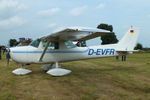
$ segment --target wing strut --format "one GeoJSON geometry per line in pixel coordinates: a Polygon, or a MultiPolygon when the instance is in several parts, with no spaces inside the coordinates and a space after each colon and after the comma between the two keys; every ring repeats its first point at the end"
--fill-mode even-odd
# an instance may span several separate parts
{"type": "Polygon", "coordinates": [[[43,58],[46,52],[46,51],[48,48],[50,41],[48,41],[44,50],[41,56],[39,61],[42,61],[43,58]]]}

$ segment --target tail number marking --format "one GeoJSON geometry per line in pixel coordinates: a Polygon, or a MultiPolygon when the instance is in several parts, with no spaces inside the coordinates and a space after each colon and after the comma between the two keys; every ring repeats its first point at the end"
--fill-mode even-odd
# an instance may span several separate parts
{"type": "Polygon", "coordinates": [[[95,50],[93,49],[89,49],[88,55],[114,55],[115,53],[115,49],[99,49],[95,50]]]}

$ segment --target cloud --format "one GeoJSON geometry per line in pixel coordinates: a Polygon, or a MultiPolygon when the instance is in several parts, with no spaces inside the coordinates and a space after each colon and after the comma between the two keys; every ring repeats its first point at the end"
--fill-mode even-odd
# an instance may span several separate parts
{"type": "Polygon", "coordinates": [[[13,17],[12,17],[8,19],[4,20],[0,20],[0,27],[6,28],[7,26],[7,28],[12,27],[13,27],[22,25],[26,22],[20,18],[21,17],[15,16],[13,17]]]}
{"type": "Polygon", "coordinates": [[[73,8],[70,12],[71,15],[74,16],[78,16],[84,13],[85,11],[88,7],[87,6],[83,6],[81,7],[73,8]]]}
{"type": "Polygon", "coordinates": [[[9,19],[10,17],[17,16],[15,15],[21,12],[25,9],[28,8],[23,4],[21,4],[14,0],[3,0],[1,1],[0,2],[0,20],[7,19],[9,19]]]}
{"type": "Polygon", "coordinates": [[[27,8],[25,5],[20,3],[15,0],[1,0],[0,3],[0,25],[1,29],[4,28],[2,29],[6,29],[19,26],[24,24],[25,22],[24,20],[17,16],[17,14],[21,13],[21,12],[27,8]]]}
{"type": "Polygon", "coordinates": [[[48,17],[56,14],[60,11],[60,8],[51,8],[51,9],[40,11],[38,13],[39,17],[40,16],[48,17]]]}
{"type": "Polygon", "coordinates": [[[105,4],[104,3],[100,3],[96,8],[101,9],[105,7],[105,4]]]}

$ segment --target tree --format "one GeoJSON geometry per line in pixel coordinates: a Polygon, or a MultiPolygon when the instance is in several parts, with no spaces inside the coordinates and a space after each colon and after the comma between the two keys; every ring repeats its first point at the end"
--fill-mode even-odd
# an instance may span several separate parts
{"type": "Polygon", "coordinates": [[[111,31],[113,33],[109,34],[108,34],[101,36],[102,44],[101,42],[102,45],[107,44],[113,44],[118,42],[118,40],[114,32],[113,31],[113,26],[111,25],[105,24],[103,23],[99,25],[98,24],[97,28],[111,31]]]}
{"type": "Polygon", "coordinates": [[[108,30],[112,32],[113,30],[113,26],[111,25],[105,24],[103,23],[97,26],[97,28],[101,29],[108,30]]]}
{"type": "Polygon", "coordinates": [[[108,34],[101,36],[102,44],[101,42],[102,45],[107,44],[113,44],[118,42],[117,38],[116,37],[115,33],[111,33],[113,34],[108,34]]]}
{"type": "Polygon", "coordinates": [[[113,26],[112,25],[108,25],[108,30],[112,32],[113,32],[113,26]]]}
{"type": "Polygon", "coordinates": [[[135,48],[135,50],[142,50],[143,48],[142,44],[138,43],[137,44],[135,48]]]}
{"type": "Polygon", "coordinates": [[[9,42],[9,46],[11,47],[19,45],[18,44],[17,40],[15,39],[10,39],[9,42]]]}

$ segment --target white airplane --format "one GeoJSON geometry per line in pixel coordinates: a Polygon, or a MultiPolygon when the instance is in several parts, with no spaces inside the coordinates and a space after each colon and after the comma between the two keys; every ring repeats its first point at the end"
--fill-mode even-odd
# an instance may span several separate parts
{"type": "MultiPolygon", "coordinates": [[[[15,61],[16,62],[23,64],[49,64],[42,67],[43,70],[47,71],[47,73],[53,76],[61,76],[69,74],[72,71],[65,69],[61,68],[58,64],[58,62],[76,61],[77,60],[87,59],[104,57],[108,57],[120,55],[125,55],[129,54],[133,52],[135,47],[139,32],[139,28],[130,28],[128,32],[125,35],[119,42],[115,44],[103,45],[84,47],[79,47],[75,45],[72,41],[83,41],[98,37],[107,34],[111,34],[111,32],[106,30],[90,28],[78,28],[75,27],[71,28],[67,28],[63,30],[53,33],[47,36],[45,36],[34,41],[28,46],[16,47],[10,48],[10,53],[11,59],[15,61]]],[[[19,75],[25,75],[33,71],[23,68],[17,68],[16,70],[12,71],[14,74],[19,75]]]]}

